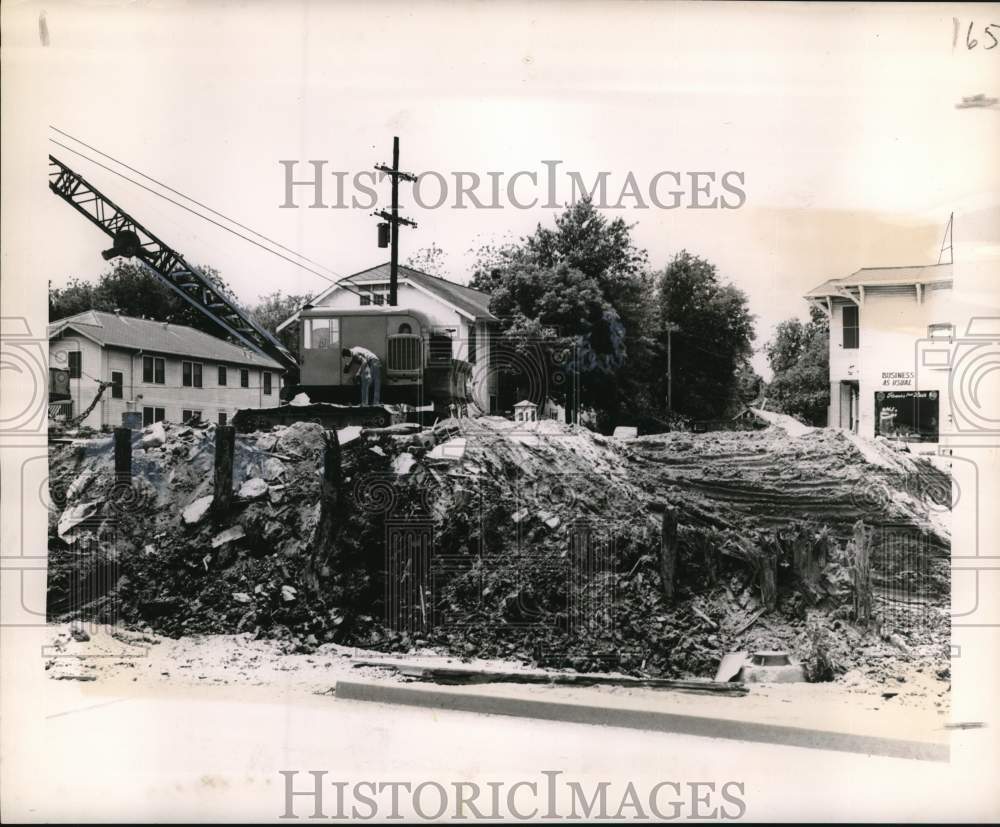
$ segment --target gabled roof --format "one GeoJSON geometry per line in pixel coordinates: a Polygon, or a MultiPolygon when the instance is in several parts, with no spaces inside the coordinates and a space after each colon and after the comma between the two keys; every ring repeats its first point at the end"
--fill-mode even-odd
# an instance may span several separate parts
{"type": "MultiPolygon", "coordinates": [[[[398,273],[400,283],[408,282],[419,289],[432,294],[465,315],[477,320],[499,321],[489,310],[490,296],[484,292],[399,264],[398,273]]],[[[387,262],[343,278],[311,300],[310,304],[317,305],[343,285],[349,286],[351,282],[380,281],[388,282],[390,278],[390,263],[387,262]]],[[[297,313],[277,326],[279,331],[297,318],[297,313]]]]}
{"type": "Polygon", "coordinates": [[[126,316],[108,312],[92,310],[61,319],[47,327],[49,339],[70,328],[102,346],[111,346],[233,364],[265,367],[277,370],[285,370],[283,366],[275,360],[188,326],[126,316]]]}
{"type": "Polygon", "coordinates": [[[952,272],[952,263],[944,264],[873,268],[862,268],[849,276],[839,279],[830,279],[807,292],[804,298],[819,298],[842,295],[842,289],[850,287],[867,286],[911,285],[951,281],[953,277],[952,272]]]}

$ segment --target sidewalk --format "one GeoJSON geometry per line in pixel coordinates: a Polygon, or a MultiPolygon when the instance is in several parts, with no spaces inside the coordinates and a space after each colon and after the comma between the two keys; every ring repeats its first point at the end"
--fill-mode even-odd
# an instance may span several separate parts
{"type": "Polygon", "coordinates": [[[949,732],[945,728],[946,716],[892,703],[877,696],[878,706],[866,706],[872,696],[852,694],[841,684],[753,684],[747,697],[715,697],[660,690],[611,687],[564,687],[506,684],[455,686],[421,683],[392,683],[348,678],[337,681],[336,698],[341,701],[359,701],[612,726],[922,760],[948,761],[949,755],[949,732]]]}

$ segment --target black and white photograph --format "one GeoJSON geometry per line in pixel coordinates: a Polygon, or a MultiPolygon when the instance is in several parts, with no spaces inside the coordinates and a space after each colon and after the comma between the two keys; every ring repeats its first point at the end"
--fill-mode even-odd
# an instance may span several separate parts
{"type": "Polygon", "coordinates": [[[991,822],[998,818],[1000,662],[1000,4],[889,3],[345,1],[10,0],[1,6],[2,195],[0,365],[0,817],[10,823],[686,821],[991,822]]]}

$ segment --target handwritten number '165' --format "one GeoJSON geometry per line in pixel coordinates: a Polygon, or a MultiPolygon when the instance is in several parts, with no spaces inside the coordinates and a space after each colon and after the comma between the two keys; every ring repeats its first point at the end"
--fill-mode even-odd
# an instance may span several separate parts
{"type": "MultiPolygon", "coordinates": [[[[985,50],[993,50],[1000,42],[1000,40],[994,30],[1000,31],[1000,24],[992,23],[983,26],[982,32],[991,42],[984,42],[982,48],[985,50]]],[[[968,50],[973,50],[981,43],[973,36],[973,32],[976,25],[974,21],[969,23],[965,35],[965,44],[968,50]]],[[[960,22],[958,18],[953,18],[953,48],[957,45],[960,28],[960,22]]]]}

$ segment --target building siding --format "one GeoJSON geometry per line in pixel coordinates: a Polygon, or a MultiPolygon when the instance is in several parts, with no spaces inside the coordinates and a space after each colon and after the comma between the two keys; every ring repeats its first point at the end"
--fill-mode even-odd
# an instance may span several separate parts
{"type": "Polygon", "coordinates": [[[834,428],[840,426],[842,409],[848,402],[848,396],[843,393],[842,382],[858,382],[858,414],[857,433],[872,438],[876,430],[876,393],[888,391],[936,391],[939,395],[940,429],[947,428],[950,406],[948,370],[934,370],[918,365],[918,348],[927,338],[929,325],[943,323],[954,324],[958,333],[969,320],[957,318],[950,289],[923,290],[923,301],[918,302],[915,288],[890,288],[868,287],[859,306],[859,347],[851,350],[843,347],[843,310],[850,302],[838,299],[833,301],[830,334],[830,404],[827,423],[834,428]]]}
{"type": "Polygon", "coordinates": [[[111,388],[107,389],[101,401],[81,424],[95,428],[120,426],[125,411],[142,411],[143,407],[162,407],[167,421],[181,422],[183,410],[199,410],[203,420],[217,422],[219,413],[226,413],[229,420],[238,409],[278,406],[280,388],[279,371],[272,370],[272,391],[270,395],[263,394],[263,369],[259,366],[249,366],[150,353],[143,353],[110,346],[103,348],[85,337],[74,335],[61,335],[50,340],[49,366],[59,368],[68,368],[67,352],[79,349],[82,360],[82,375],[80,380],[70,379],[70,388],[74,415],[83,411],[92,401],[99,388],[98,380],[111,381],[111,371],[121,371],[123,375],[123,399],[113,399],[111,388]],[[143,382],[143,355],[164,359],[164,384],[143,382]],[[183,386],[182,361],[194,361],[203,364],[203,386],[199,388],[183,386]],[[218,385],[218,364],[225,364],[228,371],[227,386],[218,385]],[[249,388],[241,388],[239,371],[243,366],[249,370],[249,388]]]}
{"type": "MultiPolygon", "coordinates": [[[[434,326],[454,329],[453,350],[454,358],[468,361],[470,327],[476,337],[476,360],[473,370],[473,398],[482,410],[489,412],[490,395],[497,395],[497,378],[490,366],[490,341],[489,332],[495,328],[495,324],[480,320],[475,322],[452,308],[442,300],[408,284],[399,284],[398,289],[397,308],[414,310],[426,315],[434,326]]],[[[335,291],[314,306],[339,310],[353,310],[361,308],[359,295],[344,289],[335,291]]],[[[360,289],[366,282],[356,282],[360,289]]]]}

